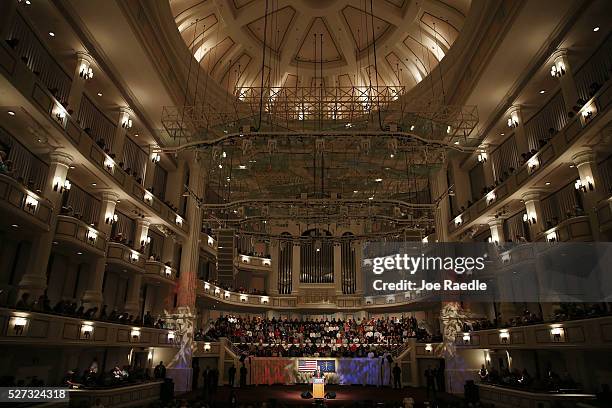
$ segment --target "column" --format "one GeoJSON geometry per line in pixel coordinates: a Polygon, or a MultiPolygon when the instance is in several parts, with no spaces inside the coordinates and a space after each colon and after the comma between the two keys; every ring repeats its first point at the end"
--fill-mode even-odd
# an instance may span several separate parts
{"type": "MultiPolygon", "coordinates": [[[[193,309],[195,305],[197,278],[197,273],[199,261],[199,244],[201,231],[202,217],[201,211],[195,198],[190,196],[187,201],[187,206],[186,217],[190,224],[189,234],[182,248],[181,263],[181,273],[179,279],[177,305],[193,309]]],[[[203,197],[204,193],[204,173],[203,164],[195,154],[191,154],[187,159],[190,173],[189,182],[189,188],[199,198],[203,197]]]]}
{"type": "Polygon", "coordinates": [[[342,262],[343,264],[341,245],[335,242],[333,248],[333,252],[334,260],[333,258],[334,272],[334,280],[335,292],[337,296],[343,294],[342,285],[342,262]]]}
{"type": "Polygon", "coordinates": [[[494,218],[490,220],[489,219],[488,224],[490,228],[492,242],[496,244],[501,244],[505,242],[504,225],[504,219],[500,218],[494,218]]]}
{"type": "Polygon", "coordinates": [[[148,243],[147,240],[150,221],[145,218],[138,218],[136,221],[135,234],[134,245],[134,249],[144,254],[146,253],[146,247],[148,243]]]}
{"type": "Polygon", "coordinates": [[[524,201],[526,212],[528,226],[529,224],[530,241],[535,242],[538,236],[543,230],[543,222],[541,206],[541,201],[542,193],[539,191],[530,191],[522,194],[522,200],[524,201]]]}
{"type": "MultiPolygon", "coordinates": [[[[495,175],[493,169],[493,162],[491,158],[491,154],[493,150],[491,146],[488,146],[484,148],[486,154],[487,160],[482,162],[484,176],[485,186],[489,187],[494,185],[495,179],[495,175]]],[[[474,197],[475,201],[481,197],[474,197]]]]}
{"type": "MultiPolygon", "coordinates": [[[[86,309],[92,307],[96,307],[100,308],[103,302],[103,285],[106,263],[106,257],[98,257],[91,266],[91,270],[89,275],[89,279],[87,287],[82,296],[82,302],[86,309]]],[[[112,226],[115,221],[113,218],[117,201],[119,197],[115,192],[102,192],[101,204],[98,221],[98,230],[105,235],[107,241],[111,239],[112,226]]]]}
{"type": "Polygon", "coordinates": [[[298,295],[298,289],[300,282],[301,248],[299,244],[294,243],[292,247],[292,290],[291,295],[298,295]]]}
{"type": "Polygon", "coordinates": [[[119,109],[119,115],[112,146],[111,152],[116,154],[116,162],[122,162],[124,158],[123,155],[124,146],[128,128],[126,124],[130,123],[130,111],[129,107],[123,107],[119,109]]]}
{"type": "Polygon", "coordinates": [[[173,171],[169,172],[167,180],[166,199],[172,204],[178,208],[179,206],[181,196],[184,191],[184,182],[185,160],[178,160],[177,168],[173,171]]]}
{"type": "Polygon", "coordinates": [[[471,192],[470,183],[468,172],[464,170],[461,166],[460,160],[463,157],[455,157],[451,160],[452,172],[453,170],[454,188],[455,196],[457,204],[457,209],[461,212],[461,207],[467,208],[467,203],[471,196],[471,192]]]}
{"type": "Polygon", "coordinates": [[[177,268],[179,266],[174,264],[175,244],[175,236],[169,235],[164,237],[163,247],[162,252],[161,262],[164,263],[170,262],[170,263],[173,268],[177,268]]]}
{"type": "MultiPolygon", "coordinates": [[[[155,168],[157,164],[156,157],[154,154],[150,154],[146,163],[145,173],[144,180],[144,188],[151,191],[154,182],[154,178],[155,168]]],[[[153,194],[159,196],[159,192],[154,190],[153,194]]]]}
{"type": "MultiPolygon", "coordinates": [[[[523,153],[530,151],[529,145],[526,134],[524,124],[522,113],[522,109],[520,105],[514,105],[509,111],[508,121],[512,121],[514,128],[514,136],[517,149],[519,156],[523,153]]],[[[495,177],[500,178],[501,174],[500,174],[495,177]]]]}
{"type": "Polygon", "coordinates": [[[572,156],[572,160],[575,165],[578,172],[579,180],[578,190],[582,197],[584,212],[589,218],[592,232],[594,240],[597,240],[599,236],[599,222],[597,216],[597,206],[599,202],[605,198],[605,194],[601,180],[599,176],[595,152],[591,148],[586,148],[572,156]]]}
{"type": "Polygon", "coordinates": [[[85,84],[89,77],[87,75],[92,65],[93,59],[89,54],[80,51],[76,53],[77,62],[72,79],[71,86],[68,98],[68,112],[75,117],[76,117],[80,108],[81,101],[84,91],[85,84]]]}
{"type": "Polygon", "coordinates": [[[142,274],[138,273],[132,273],[129,279],[128,284],[128,288],[127,299],[124,308],[126,312],[136,317],[139,315],[140,305],[140,294],[142,283],[142,274]]]}
{"type": "Polygon", "coordinates": [[[49,224],[49,231],[38,234],[33,243],[30,253],[27,270],[20,281],[18,297],[22,294],[26,292],[30,294],[30,300],[33,301],[43,294],[47,285],[47,266],[50,255],[58,217],[61,208],[62,196],[61,190],[64,185],[69,167],[72,162],[72,157],[68,154],[60,151],[56,151],[50,154],[47,178],[44,185],[42,196],[49,200],[52,205],[52,211],[49,224]]]}
{"type": "Polygon", "coordinates": [[[361,241],[355,241],[351,243],[355,252],[356,284],[356,295],[363,295],[365,291],[364,282],[364,278],[365,278],[361,263],[362,263],[362,253],[363,247],[361,241]]]}
{"type": "Polygon", "coordinates": [[[551,74],[552,75],[558,78],[560,83],[562,93],[566,108],[566,112],[572,111],[573,107],[576,103],[578,99],[578,94],[576,85],[574,79],[572,70],[567,57],[567,51],[563,49],[554,53],[552,57],[551,74]],[[555,75],[553,75],[554,71],[555,75]]]}
{"type": "Polygon", "coordinates": [[[450,215],[450,206],[449,199],[447,196],[448,185],[446,177],[446,169],[444,168],[431,176],[431,183],[432,197],[438,197],[443,196],[436,209],[434,215],[436,227],[436,238],[438,242],[448,242],[448,227],[450,215]]]}

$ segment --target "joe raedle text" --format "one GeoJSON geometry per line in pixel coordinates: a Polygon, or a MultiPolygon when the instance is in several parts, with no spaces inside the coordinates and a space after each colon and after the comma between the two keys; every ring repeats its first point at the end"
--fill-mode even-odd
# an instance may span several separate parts
{"type": "Polygon", "coordinates": [[[456,292],[482,292],[487,291],[487,283],[477,279],[466,282],[457,282],[447,279],[440,282],[430,282],[423,280],[418,281],[406,280],[401,280],[397,282],[385,282],[381,279],[372,281],[374,291],[433,291],[456,292]]]}

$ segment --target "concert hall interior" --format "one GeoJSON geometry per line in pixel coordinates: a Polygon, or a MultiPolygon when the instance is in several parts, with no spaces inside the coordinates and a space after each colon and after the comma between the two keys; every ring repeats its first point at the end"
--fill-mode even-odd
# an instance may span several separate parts
{"type": "Polygon", "coordinates": [[[608,0],[1,0],[0,9],[0,405],[19,407],[325,407],[612,407],[612,353],[612,2],[608,0]]]}

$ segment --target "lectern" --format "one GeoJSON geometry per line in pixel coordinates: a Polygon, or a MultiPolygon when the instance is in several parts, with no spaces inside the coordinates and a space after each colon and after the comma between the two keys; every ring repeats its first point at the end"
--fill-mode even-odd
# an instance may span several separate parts
{"type": "Polygon", "coordinates": [[[312,379],[313,383],[313,388],[312,393],[314,398],[317,399],[323,399],[325,395],[324,387],[325,383],[325,379],[323,378],[314,378],[312,379]]]}

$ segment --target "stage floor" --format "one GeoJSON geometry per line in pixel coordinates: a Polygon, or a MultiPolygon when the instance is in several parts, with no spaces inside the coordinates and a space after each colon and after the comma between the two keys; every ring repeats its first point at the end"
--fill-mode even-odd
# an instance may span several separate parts
{"type": "MultiPolygon", "coordinates": [[[[365,402],[400,402],[406,397],[412,397],[418,405],[427,400],[426,390],[422,388],[413,388],[393,389],[389,387],[361,386],[349,386],[327,385],[325,389],[326,393],[332,391],[336,393],[336,398],[326,400],[326,406],[339,406],[360,401],[365,402]]],[[[314,399],[301,399],[301,392],[313,390],[311,385],[297,385],[289,386],[277,385],[269,386],[261,385],[259,386],[249,386],[245,388],[233,388],[239,404],[265,402],[274,399],[286,405],[301,405],[313,403],[314,399]]],[[[229,386],[218,388],[212,400],[222,402],[229,402],[231,390],[229,386]]],[[[195,399],[202,399],[201,391],[197,394],[193,392],[189,395],[195,399]]],[[[203,400],[209,400],[205,396],[203,400]]]]}

